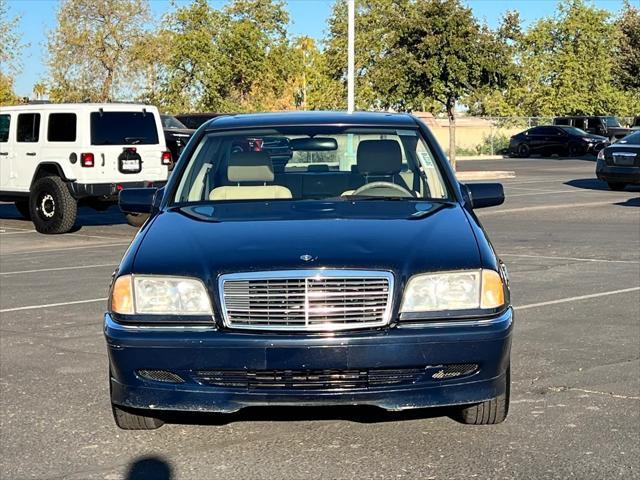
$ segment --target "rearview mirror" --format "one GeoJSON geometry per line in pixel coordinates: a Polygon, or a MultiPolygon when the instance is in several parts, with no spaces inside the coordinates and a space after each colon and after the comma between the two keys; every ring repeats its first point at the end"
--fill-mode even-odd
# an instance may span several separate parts
{"type": "Polygon", "coordinates": [[[326,137],[315,137],[313,138],[295,138],[290,140],[289,143],[292,150],[297,151],[333,151],[338,149],[336,138],[326,137]]]}
{"type": "Polygon", "coordinates": [[[501,205],[505,201],[503,185],[499,183],[472,183],[464,185],[468,194],[471,206],[475,209],[501,205]]]}
{"type": "Polygon", "coordinates": [[[121,210],[125,213],[148,213],[152,212],[154,197],[157,191],[157,188],[132,188],[128,189],[120,190],[118,203],[121,210]]]}

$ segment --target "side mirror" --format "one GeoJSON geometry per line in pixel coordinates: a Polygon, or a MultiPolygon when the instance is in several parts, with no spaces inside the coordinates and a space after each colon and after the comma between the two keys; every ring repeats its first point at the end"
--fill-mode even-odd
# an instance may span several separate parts
{"type": "Polygon", "coordinates": [[[119,208],[125,213],[150,213],[153,208],[154,197],[157,191],[157,188],[132,188],[121,190],[119,194],[119,208]]]}
{"type": "Polygon", "coordinates": [[[471,207],[475,209],[501,205],[504,203],[504,190],[502,184],[498,183],[473,183],[463,185],[466,189],[470,202],[471,207]]]}

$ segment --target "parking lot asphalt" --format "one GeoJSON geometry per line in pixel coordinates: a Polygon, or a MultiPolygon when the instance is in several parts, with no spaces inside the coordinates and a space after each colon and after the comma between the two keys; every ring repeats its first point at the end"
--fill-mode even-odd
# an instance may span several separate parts
{"type": "Polygon", "coordinates": [[[502,425],[477,427],[458,424],[439,409],[389,413],[373,408],[255,408],[232,415],[177,416],[174,422],[152,432],[119,431],[112,420],[109,403],[106,348],[101,331],[109,277],[135,232],[115,207],[103,213],[82,210],[75,233],[57,236],[35,234],[32,224],[19,218],[12,204],[0,204],[0,473],[3,479],[40,478],[96,479],[309,478],[399,478],[450,479],[489,478],[628,479],[640,477],[640,187],[613,193],[594,177],[595,162],[581,159],[531,159],[460,162],[459,170],[511,170],[517,177],[502,181],[508,198],[503,206],[477,211],[495,246],[509,268],[516,321],[512,354],[512,397],[509,418],[502,425]]]}

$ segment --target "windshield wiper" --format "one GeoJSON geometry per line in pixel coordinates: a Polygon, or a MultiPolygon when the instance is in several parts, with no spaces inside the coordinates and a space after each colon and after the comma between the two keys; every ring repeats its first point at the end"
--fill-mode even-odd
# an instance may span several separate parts
{"type": "Polygon", "coordinates": [[[138,144],[147,139],[147,137],[142,137],[125,137],[124,139],[127,144],[129,144],[133,145],[138,144]]]}

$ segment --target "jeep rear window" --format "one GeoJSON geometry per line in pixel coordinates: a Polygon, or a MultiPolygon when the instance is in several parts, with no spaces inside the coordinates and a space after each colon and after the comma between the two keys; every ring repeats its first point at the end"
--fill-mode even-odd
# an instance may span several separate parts
{"type": "Polygon", "coordinates": [[[16,137],[18,142],[35,143],[39,141],[40,119],[40,113],[30,113],[28,114],[18,114],[17,133],[16,137]]]}
{"type": "Polygon", "coordinates": [[[91,145],[146,145],[159,143],[155,117],[152,113],[136,112],[92,112],[90,117],[91,125],[91,145]]]}
{"type": "Polygon", "coordinates": [[[10,126],[10,115],[3,114],[5,115],[0,115],[0,142],[4,143],[8,142],[10,126]]]}

